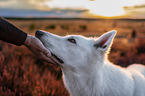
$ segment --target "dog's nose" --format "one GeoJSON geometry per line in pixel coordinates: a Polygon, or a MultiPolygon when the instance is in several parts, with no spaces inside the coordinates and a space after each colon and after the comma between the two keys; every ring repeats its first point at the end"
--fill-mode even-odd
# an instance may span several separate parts
{"type": "Polygon", "coordinates": [[[44,32],[43,32],[39,30],[38,29],[35,33],[36,38],[37,37],[39,37],[43,36],[44,32]]]}

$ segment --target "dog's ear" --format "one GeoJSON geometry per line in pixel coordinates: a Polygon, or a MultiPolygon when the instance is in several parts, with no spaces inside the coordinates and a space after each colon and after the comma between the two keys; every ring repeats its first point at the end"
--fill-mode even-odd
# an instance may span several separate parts
{"type": "Polygon", "coordinates": [[[110,31],[106,33],[105,33],[98,38],[95,43],[94,46],[96,49],[100,49],[101,51],[105,51],[109,49],[109,48],[112,44],[112,42],[115,36],[116,32],[116,30],[111,30],[113,31],[110,31]]]}

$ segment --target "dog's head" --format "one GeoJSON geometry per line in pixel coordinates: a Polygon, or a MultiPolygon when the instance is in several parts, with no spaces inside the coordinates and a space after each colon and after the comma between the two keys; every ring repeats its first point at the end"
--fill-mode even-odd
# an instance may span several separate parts
{"type": "Polygon", "coordinates": [[[116,33],[116,31],[111,31],[104,34],[98,38],[88,38],[78,35],[59,36],[46,32],[38,30],[37,30],[35,35],[44,45],[47,49],[51,51],[53,57],[54,57],[60,62],[60,66],[63,68],[74,69],[72,70],[79,68],[86,68],[92,64],[92,65],[97,63],[100,64],[99,62],[103,62],[104,59],[112,43],[114,37],[116,33]]]}

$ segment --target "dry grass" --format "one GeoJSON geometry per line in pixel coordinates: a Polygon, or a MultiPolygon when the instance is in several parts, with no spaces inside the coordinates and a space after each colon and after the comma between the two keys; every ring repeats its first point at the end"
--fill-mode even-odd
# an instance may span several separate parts
{"type": "Polygon", "coordinates": [[[131,33],[133,29],[135,29],[139,37],[141,36],[145,36],[145,21],[129,20],[105,20],[107,19],[101,20],[63,20],[59,19],[61,20],[11,20],[12,24],[13,23],[30,34],[34,35],[35,30],[40,29],[60,35],[73,34],[78,34],[88,36],[92,36],[99,35],[105,32],[110,30],[115,29],[118,31],[117,35],[120,36],[126,36],[131,33]]]}

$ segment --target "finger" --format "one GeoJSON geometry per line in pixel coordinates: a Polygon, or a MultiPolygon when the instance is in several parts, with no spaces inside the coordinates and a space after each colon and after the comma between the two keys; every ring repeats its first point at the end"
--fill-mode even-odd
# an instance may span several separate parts
{"type": "Polygon", "coordinates": [[[49,62],[50,57],[49,59],[48,57],[44,56],[44,55],[41,51],[37,50],[32,49],[34,50],[30,49],[37,57],[38,55],[38,58],[45,59],[47,60],[47,57],[49,62]]]}
{"type": "Polygon", "coordinates": [[[36,47],[35,48],[39,51],[40,51],[44,54],[49,57],[51,56],[51,52],[46,48],[45,47],[39,39],[35,37],[33,37],[33,41],[38,42],[36,43],[35,44],[36,47]]]}
{"type": "Polygon", "coordinates": [[[55,63],[60,64],[60,62],[54,57],[52,56],[50,57],[55,63]]]}
{"type": "Polygon", "coordinates": [[[45,48],[41,48],[44,50],[39,50],[40,48],[39,49],[35,49],[29,48],[37,57],[39,53],[40,55],[41,52],[48,57],[52,56],[51,55],[51,52],[45,48]]]}
{"type": "Polygon", "coordinates": [[[48,57],[52,56],[51,55],[51,52],[46,48],[45,47],[41,42],[37,47],[36,50],[38,50],[38,51],[43,53],[44,54],[48,57]]]}
{"type": "MultiPolygon", "coordinates": [[[[43,52],[39,52],[40,55],[39,55],[39,57],[43,57],[46,60],[50,61],[51,58],[51,62],[53,61],[53,64],[55,62],[55,63],[60,64],[60,62],[56,58],[50,55],[49,57],[49,60],[48,60],[47,52],[45,52],[45,54],[43,54],[43,52]]],[[[47,51],[47,50],[46,50],[47,51]]]]}
{"type": "Polygon", "coordinates": [[[40,58],[44,60],[49,63],[52,63],[56,65],[58,64],[51,58],[49,58],[42,53],[38,53],[40,54],[39,57],[40,58]]]}
{"type": "Polygon", "coordinates": [[[48,49],[44,48],[45,49],[41,52],[48,57],[52,56],[51,55],[51,53],[48,49]]]}
{"type": "Polygon", "coordinates": [[[38,59],[39,58],[46,61],[46,62],[55,64],[56,65],[60,63],[55,59],[55,58],[51,56],[51,52],[50,54],[49,51],[47,49],[42,52],[43,51],[38,50],[30,49],[37,57],[38,55],[38,59]],[[48,57],[49,57],[49,58],[48,59],[48,57]],[[51,58],[50,59],[50,57],[51,57],[51,58]],[[56,62],[55,63],[55,61],[56,61],[56,62]]]}

